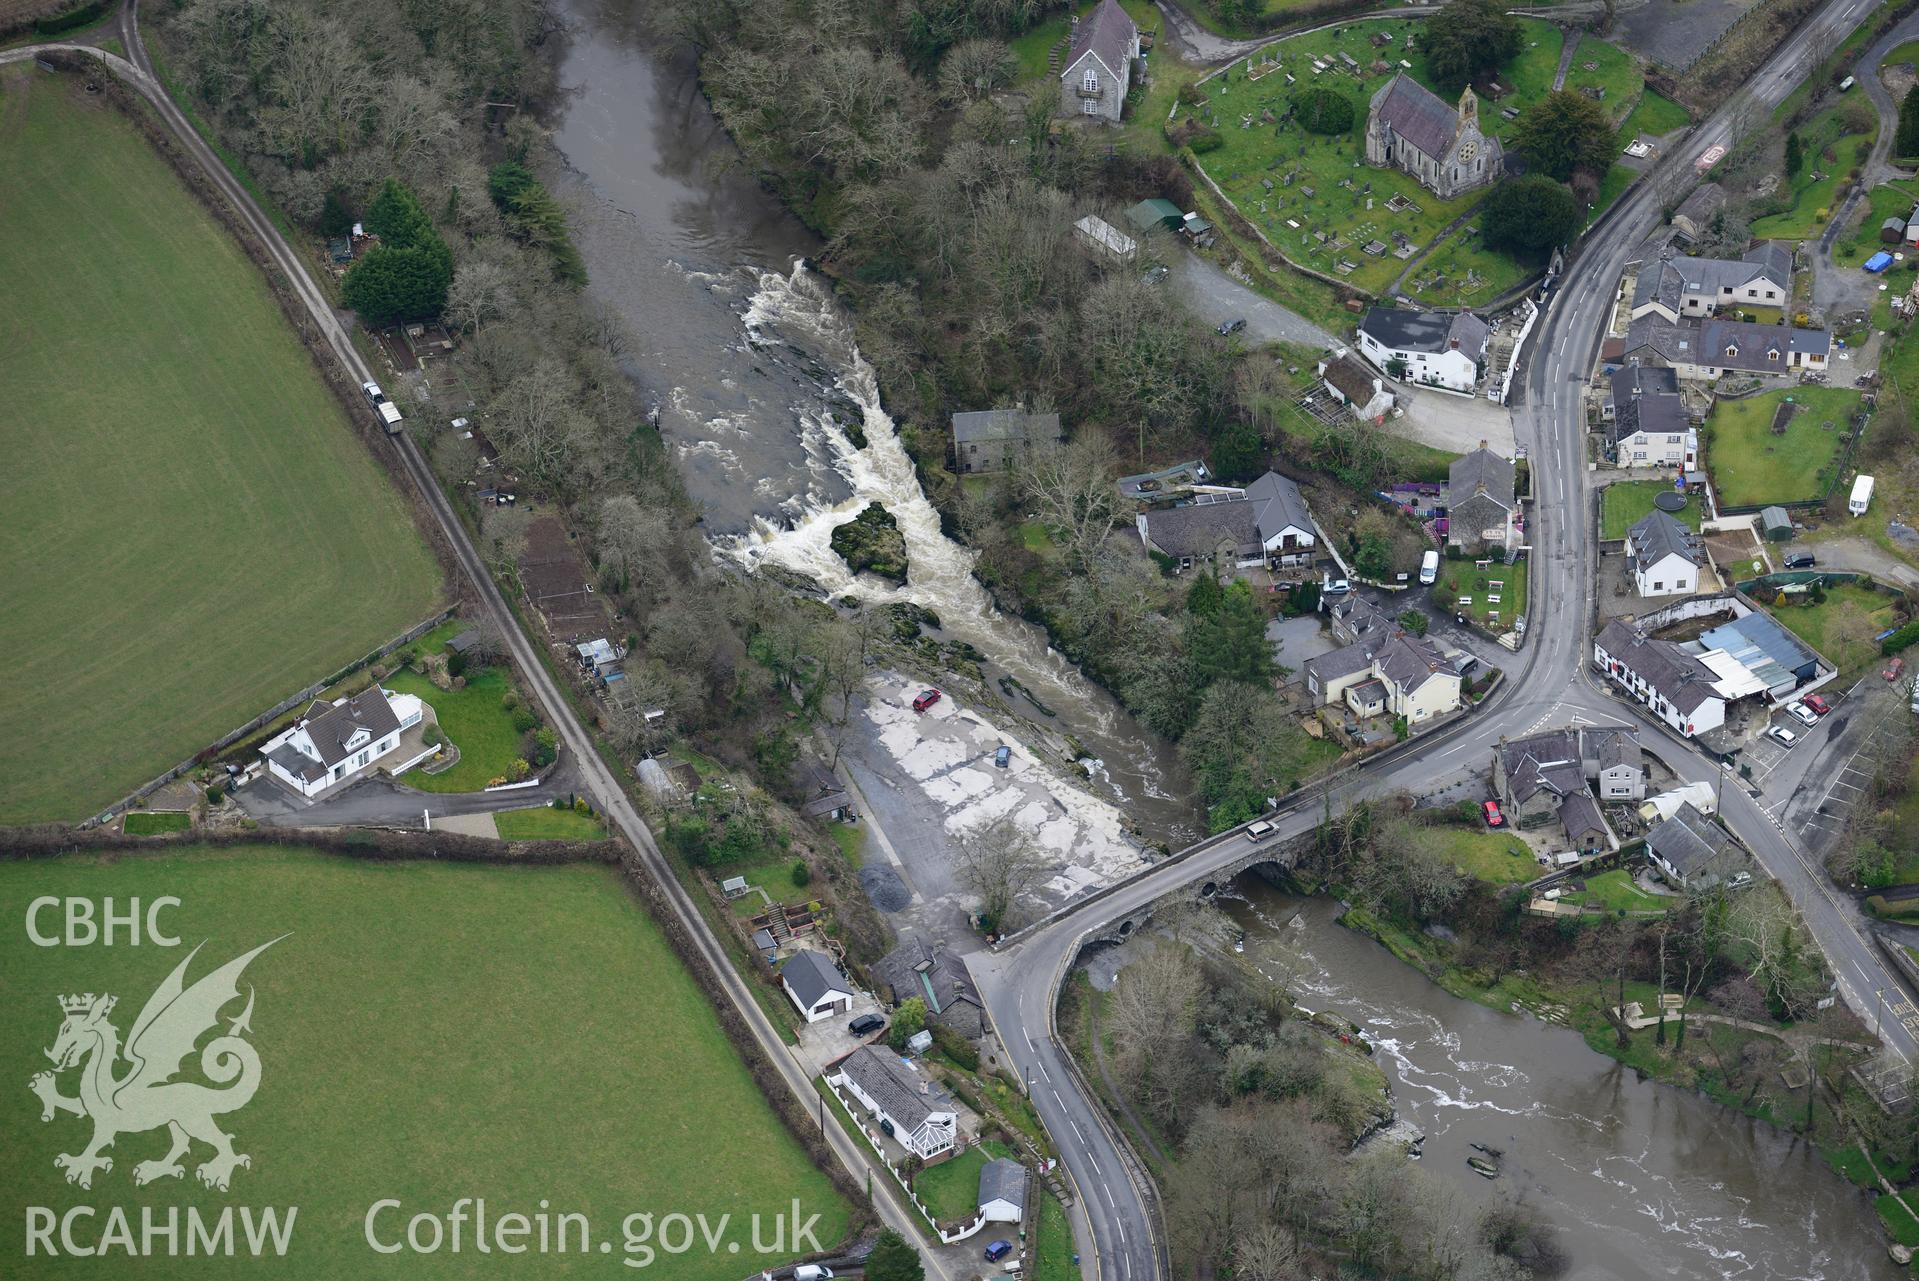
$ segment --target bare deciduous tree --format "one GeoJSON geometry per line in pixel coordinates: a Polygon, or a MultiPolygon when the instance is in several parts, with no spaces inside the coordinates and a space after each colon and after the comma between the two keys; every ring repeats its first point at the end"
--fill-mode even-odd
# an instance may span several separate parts
{"type": "Polygon", "coordinates": [[[1011,925],[1021,896],[1040,885],[1049,873],[1049,866],[1029,837],[1008,818],[1002,818],[967,835],[956,844],[957,868],[961,885],[980,900],[982,914],[1003,934],[1011,925]]]}
{"type": "Polygon", "coordinates": [[[1121,520],[1117,493],[1112,483],[1116,469],[1114,452],[1108,439],[1093,430],[1082,430],[1069,444],[1047,443],[1027,451],[1015,476],[1020,492],[1039,521],[1064,539],[1072,565],[1083,566],[1121,520]]]}

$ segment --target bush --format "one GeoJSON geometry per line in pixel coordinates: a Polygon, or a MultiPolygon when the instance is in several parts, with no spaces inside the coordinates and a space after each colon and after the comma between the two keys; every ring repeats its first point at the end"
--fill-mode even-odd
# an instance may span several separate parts
{"type": "Polygon", "coordinates": [[[205,790],[205,796],[207,803],[211,806],[218,806],[224,802],[225,792],[218,786],[208,786],[205,790]]]}
{"type": "Polygon", "coordinates": [[[810,883],[811,876],[810,869],[803,859],[795,862],[791,870],[790,876],[792,884],[797,888],[803,888],[810,883]]]}
{"type": "Polygon", "coordinates": [[[1189,136],[1188,146],[1195,155],[1208,153],[1219,149],[1223,144],[1223,137],[1215,130],[1202,128],[1194,130],[1189,136]]]}
{"type": "Polygon", "coordinates": [[[1919,642],[1919,619],[1900,627],[1881,644],[1882,653],[1888,656],[1899,652],[1919,642]]]}
{"type": "Polygon", "coordinates": [[[106,0],[97,0],[93,3],[34,22],[34,30],[41,35],[54,35],[90,25],[103,16],[111,6],[106,0]]]}
{"type": "Polygon", "coordinates": [[[1308,132],[1323,135],[1338,135],[1350,132],[1355,118],[1355,110],[1351,101],[1331,88],[1309,87],[1294,95],[1291,102],[1295,117],[1308,132]]]}
{"type": "Polygon", "coordinates": [[[523,781],[533,772],[530,763],[522,758],[515,758],[510,767],[510,773],[513,781],[523,781]]]}
{"type": "Polygon", "coordinates": [[[462,653],[456,652],[448,656],[446,664],[447,675],[456,677],[464,674],[468,665],[468,657],[462,653]]]}
{"type": "Polygon", "coordinates": [[[444,739],[443,735],[437,724],[431,724],[426,727],[422,736],[423,742],[430,747],[438,747],[443,743],[444,739]]]}
{"type": "Polygon", "coordinates": [[[511,715],[511,721],[515,731],[523,734],[535,728],[539,721],[532,711],[523,707],[514,709],[511,715]]]}

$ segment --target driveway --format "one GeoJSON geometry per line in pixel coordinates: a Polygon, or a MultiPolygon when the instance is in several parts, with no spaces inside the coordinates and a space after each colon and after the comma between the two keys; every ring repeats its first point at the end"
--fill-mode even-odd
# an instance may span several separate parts
{"type": "Polygon", "coordinates": [[[265,774],[233,795],[246,814],[265,825],[283,827],[390,826],[421,827],[430,818],[482,814],[537,806],[581,791],[569,763],[563,759],[539,785],[509,791],[437,794],[418,791],[386,777],[367,778],[323,800],[309,803],[265,774]]]}
{"type": "Polygon", "coordinates": [[[1240,317],[1247,322],[1243,336],[1250,346],[1270,342],[1285,342],[1323,349],[1345,344],[1317,325],[1266,298],[1210,261],[1192,252],[1182,250],[1169,263],[1172,281],[1196,315],[1212,326],[1240,317]]]}
{"type": "Polygon", "coordinates": [[[1867,573],[1879,580],[1896,584],[1903,588],[1919,588],[1919,570],[1889,553],[1868,539],[1854,535],[1842,534],[1832,537],[1813,536],[1808,540],[1816,549],[1819,569],[1840,572],[1850,571],[1867,573]]]}
{"type": "Polygon", "coordinates": [[[1485,446],[1509,458],[1515,450],[1515,430],[1510,410],[1481,396],[1466,397],[1394,383],[1391,387],[1406,415],[1401,419],[1388,419],[1387,426],[1391,432],[1448,452],[1463,454],[1485,446]]]}

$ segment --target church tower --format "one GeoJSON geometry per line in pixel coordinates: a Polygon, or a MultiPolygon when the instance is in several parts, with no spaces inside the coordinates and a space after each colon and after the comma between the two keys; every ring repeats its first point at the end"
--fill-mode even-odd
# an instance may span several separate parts
{"type": "Polygon", "coordinates": [[[1478,129],[1478,100],[1469,84],[1462,92],[1457,110],[1456,138],[1465,132],[1469,126],[1478,129]]]}

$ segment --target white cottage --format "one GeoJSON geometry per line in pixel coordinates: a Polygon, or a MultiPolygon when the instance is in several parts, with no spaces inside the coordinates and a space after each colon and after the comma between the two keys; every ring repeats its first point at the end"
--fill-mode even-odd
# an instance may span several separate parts
{"type": "MultiPolygon", "coordinates": [[[[270,739],[260,749],[271,775],[309,798],[362,774],[398,748],[403,731],[423,719],[423,705],[416,696],[393,693],[376,685],[355,696],[330,703],[316,700],[293,726],[270,739]]],[[[401,763],[396,773],[421,759],[401,763]]]]}

